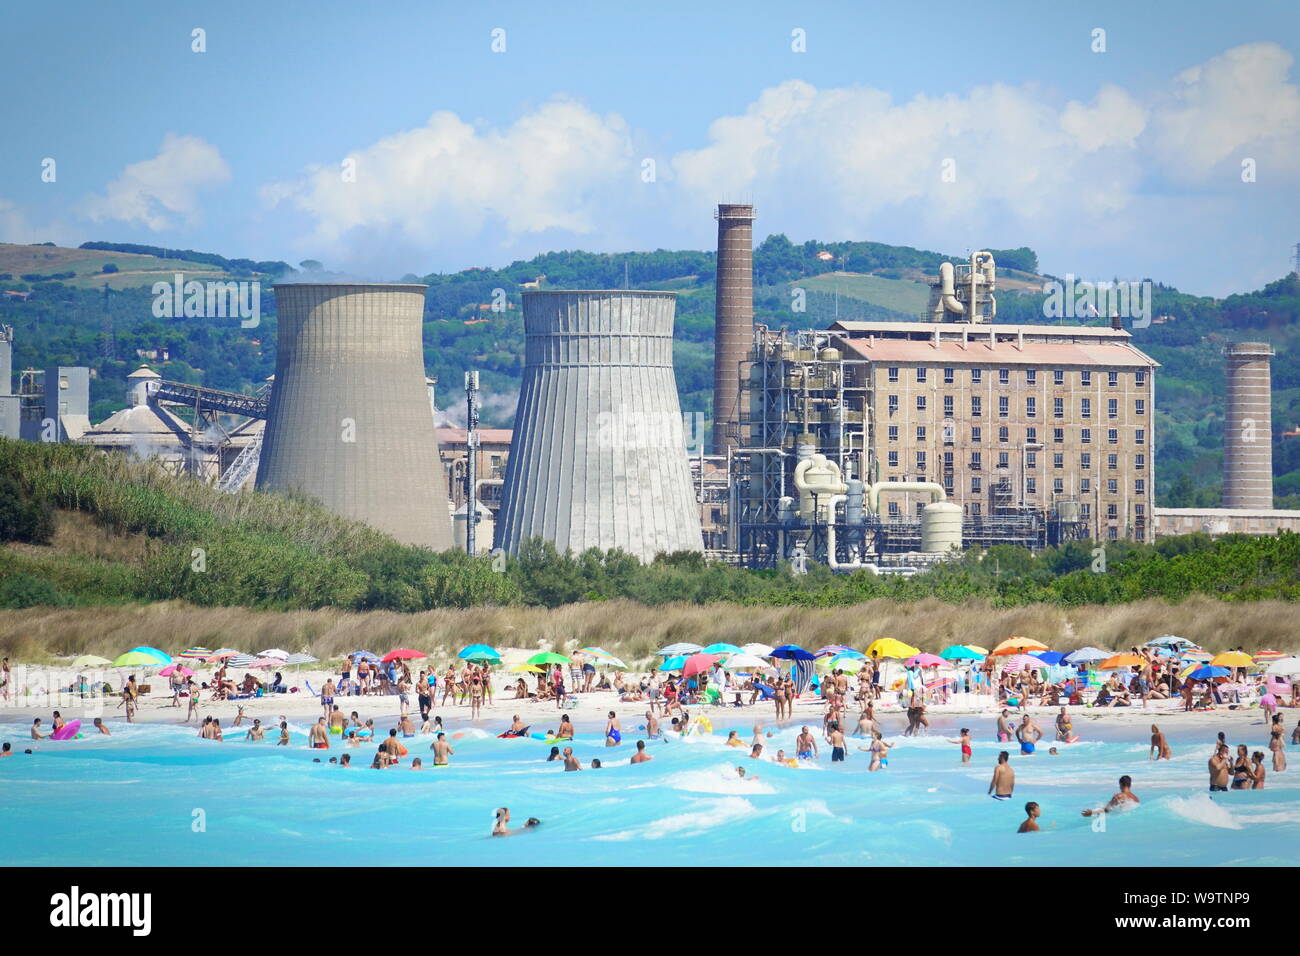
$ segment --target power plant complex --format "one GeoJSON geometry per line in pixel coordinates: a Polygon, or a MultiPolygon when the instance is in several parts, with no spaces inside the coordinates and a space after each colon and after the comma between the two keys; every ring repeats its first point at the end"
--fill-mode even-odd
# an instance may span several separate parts
{"type": "Polygon", "coordinates": [[[1223,509],[1155,508],[1155,378],[1160,365],[1137,348],[1117,318],[1106,325],[1010,324],[997,322],[998,264],[987,250],[937,266],[927,308],[912,321],[832,321],[823,329],[776,329],[754,322],[752,204],[719,205],[711,454],[688,455],[673,365],[676,293],[638,290],[525,290],[523,374],[513,430],[477,428],[477,373],[468,374],[469,427],[436,429],[433,388],[422,361],[423,284],[277,284],[278,344],[275,377],[252,396],[165,381],[147,366],[131,374],[127,407],[96,427],[89,424],[86,368],[27,370],[11,394],[11,330],[0,326],[0,434],[147,454],[177,472],[203,477],[232,493],[250,487],[299,493],[414,545],[516,554],[533,537],[570,552],[619,549],[647,562],[664,553],[693,552],[759,569],[820,562],[837,571],[913,573],[969,549],[1007,543],[1037,549],[1074,539],[1150,541],[1165,533],[1300,530],[1300,513],[1272,509],[1270,345],[1252,342],[1229,345],[1224,352],[1227,385],[1223,509]]]}

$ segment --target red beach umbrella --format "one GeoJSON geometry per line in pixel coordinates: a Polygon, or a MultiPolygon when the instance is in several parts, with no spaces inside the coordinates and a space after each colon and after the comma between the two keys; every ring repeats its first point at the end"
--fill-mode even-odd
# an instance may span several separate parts
{"type": "Polygon", "coordinates": [[[427,655],[421,652],[411,649],[398,649],[391,651],[382,658],[381,662],[387,663],[396,660],[406,660],[426,657],[427,655]]]}
{"type": "Polygon", "coordinates": [[[687,677],[709,670],[719,659],[718,655],[698,653],[688,657],[684,663],[682,676],[687,677]]]}

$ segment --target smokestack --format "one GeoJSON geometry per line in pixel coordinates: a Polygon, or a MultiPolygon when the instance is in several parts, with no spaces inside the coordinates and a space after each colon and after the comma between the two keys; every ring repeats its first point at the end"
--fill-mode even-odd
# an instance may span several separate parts
{"type": "Polygon", "coordinates": [[[539,536],[553,543],[560,552],[619,548],[647,562],[661,552],[703,551],[699,513],[692,486],[672,362],[675,293],[639,291],[524,292],[525,366],[498,520],[498,545],[514,555],[530,537],[539,536]]]}
{"type": "Polygon", "coordinates": [[[1271,447],[1271,399],[1270,360],[1274,352],[1267,343],[1252,342],[1231,344],[1225,348],[1227,387],[1227,413],[1225,427],[1225,464],[1223,502],[1225,508],[1264,510],[1273,508],[1273,485],[1271,447]]]}
{"type": "Polygon", "coordinates": [[[256,482],[258,490],[296,491],[318,499],[335,514],[365,522],[403,542],[442,551],[452,548],[450,516],[426,385],[422,340],[425,286],[413,284],[284,284],[275,286],[278,320],[277,362],[256,482]]]}
{"type": "Polygon", "coordinates": [[[740,444],[739,374],[741,362],[746,359],[752,347],[753,331],[752,222],[755,217],[752,204],[720,204],[715,215],[718,222],[717,268],[715,318],[715,340],[713,452],[719,455],[740,444]]]}

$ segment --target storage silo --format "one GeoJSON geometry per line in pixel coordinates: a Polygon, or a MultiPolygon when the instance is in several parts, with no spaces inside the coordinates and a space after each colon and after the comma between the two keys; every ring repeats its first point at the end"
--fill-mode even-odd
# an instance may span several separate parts
{"type": "Polygon", "coordinates": [[[1224,438],[1225,463],[1223,502],[1225,508],[1267,510],[1273,508],[1271,386],[1270,363],[1274,352],[1267,343],[1247,342],[1228,345],[1225,349],[1227,368],[1227,404],[1224,438]]]}
{"type": "Polygon", "coordinates": [[[442,551],[453,547],[450,514],[426,385],[422,341],[425,286],[416,284],[281,284],[275,286],[278,328],[277,362],[256,482],[258,490],[296,491],[320,500],[329,511],[365,522],[403,542],[442,551]]]}
{"type": "Polygon", "coordinates": [[[541,291],[524,293],[525,365],[497,527],[497,545],[515,555],[524,540],[537,535],[555,544],[558,551],[619,548],[648,562],[661,552],[704,549],[698,510],[691,483],[672,360],[675,293],[638,291],[541,291]]]}

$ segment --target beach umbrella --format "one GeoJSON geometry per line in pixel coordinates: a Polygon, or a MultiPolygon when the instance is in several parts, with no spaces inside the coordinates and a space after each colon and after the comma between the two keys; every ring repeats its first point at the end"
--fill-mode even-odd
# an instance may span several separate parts
{"type": "Polygon", "coordinates": [[[250,666],[259,659],[256,655],[246,654],[239,654],[228,659],[227,664],[232,667],[241,668],[250,666]]]}
{"type": "Polygon", "coordinates": [[[610,655],[606,657],[595,658],[594,666],[607,666],[622,669],[627,669],[628,665],[619,658],[610,655]]]}
{"type": "Polygon", "coordinates": [[[985,651],[982,653],[968,645],[952,645],[942,651],[939,656],[946,660],[952,661],[969,660],[977,660],[987,655],[985,651]]]}
{"type": "Polygon", "coordinates": [[[657,670],[663,672],[667,672],[679,670],[684,666],[686,659],[686,655],[674,655],[666,658],[657,670]]]}
{"type": "Polygon", "coordinates": [[[209,657],[213,652],[212,650],[204,647],[194,646],[181,653],[178,657],[183,659],[194,660],[203,660],[209,657]]]}
{"type": "Polygon", "coordinates": [[[818,669],[829,671],[839,670],[848,673],[856,673],[866,665],[866,661],[860,658],[841,655],[816,660],[818,669]]]}
{"type": "Polygon", "coordinates": [[[513,667],[509,668],[509,672],[526,673],[544,673],[543,669],[531,664],[520,664],[513,667]]]}
{"type": "Polygon", "coordinates": [[[609,659],[615,657],[611,653],[600,647],[593,646],[580,649],[576,652],[598,658],[609,659]]]}
{"type": "Polygon", "coordinates": [[[1207,680],[1219,677],[1227,677],[1230,673],[1230,669],[1226,667],[1214,665],[1202,665],[1184,672],[1182,676],[1189,677],[1194,680],[1207,680]]]}
{"type": "Polygon", "coordinates": [[[573,662],[570,657],[554,652],[541,652],[527,659],[527,663],[533,664],[539,666],[546,666],[554,664],[568,664],[573,662]]]}
{"type": "Polygon", "coordinates": [[[363,650],[357,650],[348,655],[348,658],[363,661],[379,663],[380,659],[377,655],[372,652],[363,650]]]}
{"type": "Polygon", "coordinates": [[[428,657],[425,653],[415,650],[407,648],[401,648],[391,651],[382,658],[380,662],[387,663],[397,660],[410,660],[428,657]]]}
{"type": "Polygon", "coordinates": [[[1018,671],[1026,666],[1032,669],[1048,666],[1039,659],[1030,655],[1024,654],[1006,656],[1002,666],[1003,673],[1010,671],[1018,671]]]}
{"type": "Polygon", "coordinates": [[[1210,661],[1213,656],[1211,653],[1199,648],[1193,648],[1185,650],[1179,652],[1177,656],[1182,660],[1186,662],[1198,662],[1205,663],[1210,661]]]}
{"type": "Polygon", "coordinates": [[[790,644],[785,644],[773,650],[771,656],[776,659],[797,661],[802,660],[806,661],[815,659],[816,655],[796,645],[790,644]]]}
{"type": "Polygon", "coordinates": [[[842,645],[829,645],[819,648],[815,653],[818,658],[838,656],[844,654],[866,656],[850,647],[842,645]]]}
{"type": "Polygon", "coordinates": [[[1099,669],[1107,670],[1135,666],[1140,666],[1147,663],[1143,657],[1129,653],[1120,653],[1112,656],[1106,659],[1099,664],[1099,669]]]}
{"type": "Polygon", "coordinates": [[[159,675],[165,677],[169,677],[178,671],[182,676],[189,677],[194,676],[194,671],[180,664],[171,664],[159,671],[159,675]]]}
{"type": "Polygon", "coordinates": [[[276,648],[261,651],[258,656],[260,657],[273,658],[283,661],[287,661],[291,655],[287,651],[276,648]]]}
{"type": "Polygon", "coordinates": [[[768,662],[756,656],[744,653],[728,656],[723,666],[729,671],[746,670],[770,670],[774,667],[768,662]]]}
{"type": "Polygon", "coordinates": [[[1300,674],[1300,658],[1296,657],[1285,657],[1270,662],[1266,669],[1266,673],[1273,675],[1276,674],[1287,676],[1300,674]]]}
{"type": "Polygon", "coordinates": [[[222,648],[209,654],[204,660],[207,662],[220,661],[225,661],[237,656],[241,653],[233,648],[222,648]]]}
{"type": "Polygon", "coordinates": [[[1210,663],[1215,666],[1235,668],[1236,667],[1249,667],[1254,663],[1250,656],[1244,653],[1232,651],[1219,654],[1211,659],[1210,663]]]}
{"type": "Polygon", "coordinates": [[[1266,663],[1285,658],[1287,655],[1282,652],[1274,650],[1264,650],[1258,652],[1253,655],[1253,659],[1255,663],[1266,663]]]}
{"type": "Polygon", "coordinates": [[[105,658],[95,655],[82,655],[75,658],[72,662],[72,666],[77,667],[97,668],[100,667],[110,666],[112,662],[105,658]]]}
{"type": "Polygon", "coordinates": [[[667,657],[701,652],[703,649],[701,645],[685,642],[670,645],[655,653],[659,656],[663,656],[667,657]]]}
{"type": "Polygon", "coordinates": [[[459,651],[457,656],[461,659],[469,661],[478,661],[488,659],[499,659],[501,655],[496,649],[484,644],[478,643],[466,646],[459,651]]]}
{"type": "Polygon", "coordinates": [[[1049,649],[1046,645],[1036,640],[1020,636],[1013,636],[1000,643],[991,653],[996,656],[1027,653],[1033,651],[1045,651],[1049,649]]]}
{"type": "Polygon", "coordinates": [[[1185,638],[1167,634],[1147,642],[1147,646],[1176,648],[1187,647],[1194,647],[1195,643],[1185,638]]]}
{"type": "Polygon", "coordinates": [[[117,658],[112,662],[112,666],[117,667],[148,667],[157,666],[158,662],[156,658],[151,655],[136,651],[128,651],[117,658]]]}
{"type": "Polygon", "coordinates": [[[870,657],[874,653],[883,658],[891,658],[904,659],[920,653],[919,649],[892,638],[882,638],[875,641],[867,648],[866,656],[870,657]]]}
{"type": "Polygon", "coordinates": [[[905,662],[906,665],[912,667],[936,667],[947,663],[942,657],[929,653],[920,653],[908,658],[905,662]]]}
{"type": "Polygon", "coordinates": [[[741,648],[733,644],[722,642],[718,642],[703,648],[702,653],[708,654],[719,655],[740,654],[742,652],[741,648]]]}
{"type": "Polygon", "coordinates": [[[276,658],[263,657],[259,657],[252,662],[244,666],[249,669],[265,669],[282,666],[284,662],[276,658]]]}
{"type": "Polygon", "coordinates": [[[290,655],[284,662],[286,665],[297,666],[319,662],[319,659],[311,655],[303,653],[295,653],[290,655]]]}
{"type": "Polygon", "coordinates": [[[172,660],[171,656],[156,648],[148,646],[138,646],[130,649],[130,652],[136,652],[146,654],[152,657],[158,663],[163,665],[170,664],[172,660]]]}
{"type": "Polygon", "coordinates": [[[1042,651],[1040,652],[1034,652],[1030,655],[1036,657],[1044,663],[1050,665],[1059,665],[1064,659],[1066,655],[1060,652],[1048,651],[1042,651]]]}
{"type": "Polygon", "coordinates": [[[1112,652],[1095,647],[1089,646],[1071,652],[1064,657],[1065,662],[1072,664],[1086,663],[1104,660],[1112,656],[1112,652]]]}
{"type": "Polygon", "coordinates": [[[772,646],[760,643],[750,643],[743,646],[741,649],[743,653],[756,657],[770,657],[774,649],[772,646]]]}
{"type": "Polygon", "coordinates": [[[683,677],[690,677],[696,674],[707,671],[715,665],[719,659],[718,655],[706,653],[697,653],[687,657],[683,664],[683,677]]]}

